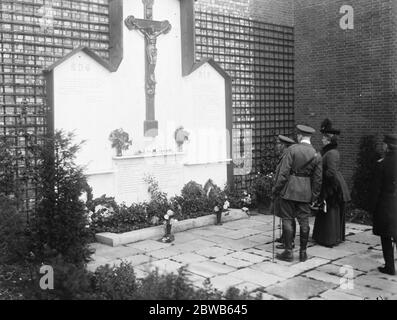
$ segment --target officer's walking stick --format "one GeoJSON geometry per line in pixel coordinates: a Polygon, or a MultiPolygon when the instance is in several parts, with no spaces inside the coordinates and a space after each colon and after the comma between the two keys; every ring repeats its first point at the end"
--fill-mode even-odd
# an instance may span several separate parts
{"type": "Polygon", "coordinates": [[[272,251],[272,261],[274,264],[275,250],[275,215],[274,200],[272,200],[270,209],[272,213],[273,217],[273,234],[272,251]]]}

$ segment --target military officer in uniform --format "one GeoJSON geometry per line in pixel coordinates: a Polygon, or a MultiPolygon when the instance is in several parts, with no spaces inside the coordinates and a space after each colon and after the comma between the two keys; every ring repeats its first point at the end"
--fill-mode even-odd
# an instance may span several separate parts
{"type": "Polygon", "coordinates": [[[297,219],[300,227],[300,253],[299,257],[300,261],[307,261],[307,255],[306,250],[310,232],[309,221],[309,217],[311,213],[310,204],[317,201],[321,190],[322,176],[322,161],[320,156],[311,144],[311,136],[316,132],[313,128],[299,124],[297,127],[298,132],[297,135],[298,143],[288,148],[280,164],[280,168],[278,176],[272,191],[273,197],[281,197],[280,202],[280,212],[283,222],[283,230],[285,250],[276,256],[278,260],[289,261],[293,261],[292,240],[293,231],[292,226],[293,220],[297,219]]]}
{"type": "MultiPolygon", "coordinates": [[[[275,172],[274,180],[274,184],[277,180],[279,173],[281,165],[281,162],[286,153],[286,150],[292,145],[296,143],[293,139],[290,138],[283,135],[278,135],[276,148],[279,155],[279,159],[275,172]]],[[[280,211],[280,197],[276,197],[278,198],[273,199],[273,205],[272,209],[274,210],[273,214],[278,217],[281,218],[280,211]]],[[[279,249],[284,249],[284,245],[283,234],[280,238],[276,239],[276,242],[280,242],[282,243],[276,247],[279,249]]],[[[293,220],[293,226],[292,224],[293,232],[293,239],[295,239],[296,229],[296,222],[297,221],[293,220]]],[[[294,240],[292,245],[294,248],[294,240]]]]}
{"type": "Polygon", "coordinates": [[[382,250],[386,266],[377,268],[380,272],[391,275],[395,275],[394,250],[393,245],[397,240],[397,135],[386,135],[384,139],[384,148],[385,154],[384,158],[378,161],[374,178],[372,184],[371,197],[371,206],[370,210],[373,216],[373,233],[381,237],[382,250]]]}

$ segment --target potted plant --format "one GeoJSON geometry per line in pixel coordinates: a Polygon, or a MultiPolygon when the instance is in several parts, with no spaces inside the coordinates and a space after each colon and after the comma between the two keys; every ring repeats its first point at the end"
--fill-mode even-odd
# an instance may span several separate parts
{"type": "Polygon", "coordinates": [[[112,144],[111,146],[116,149],[116,154],[118,157],[122,156],[122,150],[128,150],[129,146],[133,143],[132,142],[129,138],[129,134],[126,132],[121,128],[120,129],[116,129],[112,131],[109,137],[109,141],[110,140],[112,144]]]}

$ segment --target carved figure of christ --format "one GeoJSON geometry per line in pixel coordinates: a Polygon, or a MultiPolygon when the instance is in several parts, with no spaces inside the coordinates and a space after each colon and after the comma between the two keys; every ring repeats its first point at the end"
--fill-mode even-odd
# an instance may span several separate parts
{"type": "Polygon", "coordinates": [[[167,21],[156,21],[152,20],[152,11],[153,1],[149,0],[143,0],[145,7],[145,19],[137,19],[133,16],[129,16],[124,22],[129,30],[138,30],[145,38],[145,84],[146,106],[146,119],[144,123],[144,136],[149,137],[154,137],[158,135],[158,123],[155,119],[155,92],[156,86],[155,69],[157,61],[157,46],[156,48],[157,39],[160,35],[168,33],[171,29],[171,24],[167,21]]]}

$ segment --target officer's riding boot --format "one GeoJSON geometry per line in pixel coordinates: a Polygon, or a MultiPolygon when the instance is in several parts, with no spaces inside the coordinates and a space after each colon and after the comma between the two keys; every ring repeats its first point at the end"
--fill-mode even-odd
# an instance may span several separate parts
{"type": "Polygon", "coordinates": [[[301,229],[300,238],[300,250],[299,259],[302,263],[303,262],[307,260],[307,255],[306,250],[309,237],[310,229],[306,230],[308,231],[301,232],[303,231],[301,229]]]}
{"type": "Polygon", "coordinates": [[[287,228],[283,228],[283,233],[285,250],[280,254],[278,254],[277,253],[276,258],[283,261],[287,261],[289,262],[293,261],[292,241],[292,230],[290,230],[287,228]]]}

